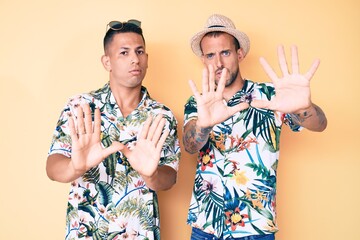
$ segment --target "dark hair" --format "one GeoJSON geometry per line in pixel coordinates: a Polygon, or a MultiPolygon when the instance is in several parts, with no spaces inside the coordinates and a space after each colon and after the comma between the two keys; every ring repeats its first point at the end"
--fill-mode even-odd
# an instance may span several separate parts
{"type": "Polygon", "coordinates": [[[120,25],[118,30],[117,28],[117,25],[114,26],[107,31],[104,37],[103,42],[104,51],[106,51],[106,49],[111,42],[112,42],[114,35],[121,33],[126,33],[130,32],[138,34],[141,36],[145,45],[145,40],[143,34],[142,29],[134,24],[130,23],[124,22],[122,28],[120,25]]]}
{"type": "MultiPolygon", "coordinates": [[[[227,32],[217,31],[212,31],[214,32],[209,32],[204,35],[204,37],[206,36],[217,37],[222,34],[226,33],[227,32]]],[[[239,49],[240,49],[240,44],[238,40],[233,36],[231,34],[227,33],[228,34],[232,36],[234,40],[234,43],[236,51],[239,49]]],[[[202,52],[201,45],[201,41],[200,43],[200,48],[202,52]]]]}

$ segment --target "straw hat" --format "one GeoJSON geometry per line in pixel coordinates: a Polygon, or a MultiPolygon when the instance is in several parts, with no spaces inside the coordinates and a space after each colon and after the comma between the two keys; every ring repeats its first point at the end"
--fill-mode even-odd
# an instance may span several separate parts
{"type": "Polygon", "coordinates": [[[219,31],[228,33],[233,36],[239,41],[240,47],[244,50],[245,56],[249,51],[250,45],[250,41],[247,35],[243,32],[237,30],[234,24],[231,19],[222,15],[218,14],[213,14],[208,18],[203,30],[199,32],[192,37],[190,41],[192,50],[198,57],[202,56],[202,52],[200,46],[201,41],[205,34],[209,32],[219,31]]]}

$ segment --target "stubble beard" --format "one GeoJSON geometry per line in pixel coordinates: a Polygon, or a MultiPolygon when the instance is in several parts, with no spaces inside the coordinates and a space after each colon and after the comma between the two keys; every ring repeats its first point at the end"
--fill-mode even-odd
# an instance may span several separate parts
{"type": "Polygon", "coordinates": [[[237,78],[239,73],[239,69],[238,68],[235,72],[230,74],[230,78],[226,81],[225,86],[225,87],[229,87],[230,86],[234,83],[237,78]]]}

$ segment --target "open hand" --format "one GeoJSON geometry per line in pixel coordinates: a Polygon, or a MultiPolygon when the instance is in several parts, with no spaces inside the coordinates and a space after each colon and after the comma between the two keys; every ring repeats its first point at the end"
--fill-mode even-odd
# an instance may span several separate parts
{"type": "Polygon", "coordinates": [[[95,108],[94,119],[94,125],[92,119],[92,115],[89,104],[84,104],[84,105],[76,107],[76,116],[69,117],[69,125],[70,133],[72,141],[72,163],[75,170],[81,172],[85,172],[91,168],[97,165],[102,161],[108,156],[113,153],[120,150],[123,147],[121,143],[117,142],[113,142],[113,144],[107,148],[103,148],[101,144],[100,138],[101,128],[101,123],[100,110],[95,108]]]}
{"type": "Polygon", "coordinates": [[[125,147],[121,150],[122,152],[127,158],[133,169],[137,171],[141,175],[146,177],[150,177],[154,175],[157,170],[161,154],[162,148],[169,133],[168,129],[162,133],[166,121],[162,114],[158,114],[155,118],[153,122],[151,114],[145,122],[142,130],[137,140],[135,147],[132,149],[125,147]]]}
{"type": "Polygon", "coordinates": [[[263,108],[278,111],[285,113],[292,113],[306,109],[312,106],[310,90],[310,81],[317,69],[320,63],[318,59],[314,61],[307,73],[301,75],[299,72],[298,51],[296,46],[291,46],[291,72],[289,72],[284,50],[284,46],[278,46],[278,56],[280,68],[283,76],[278,77],[272,68],[264,58],[260,58],[260,62],[265,71],[272,81],[274,85],[276,93],[275,97],[271,101],[263,100],[254,100],[251,102],[251,106],[259,108],[263,108]]]}
{"type": "Polygon", "coordinates": [[[191,79],[189,82],[190,87],[193,93],[197,103],[198,115],[197,126],[204,128],[212,127],[215,125],[224,121],[236,113],[249,107],[249,103],[241,103],[235,106],[231,107],[227,106],[223,96],[223,92],[225,88],[225,85],[228,72],[226,68],[223,69],[220,79],[216,87],[215,82],[215,72],[213,66],[209,65],[208,68],[204,68],[202,78],[202,93],[199,92],[194,82],[191,79]]]}

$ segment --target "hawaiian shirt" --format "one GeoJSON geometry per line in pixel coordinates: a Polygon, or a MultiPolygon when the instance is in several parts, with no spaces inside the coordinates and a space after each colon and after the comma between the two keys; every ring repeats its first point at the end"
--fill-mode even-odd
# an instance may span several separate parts
{"type": "MultiPolygon", "coordinates": [[[[192,195],[187,220],[190,225],[212,234],[219,238],[238,238],[250,235],[259,235],[277,232],[276,217],[276,172],[279,154],[279,141],[282,124],[286,123],[295,131],[300,130],[300,126],[294,125],[289,115],[269,110],[250,108],[237,113],[225,121],[214,126],[209,135],[208,141],[199,152],[197,162],[197,167],[192,195]]],[[[275,89],[271,83],[255,83],[249,80],[245,80],[243,88],[239,91],[227,102],[227,106],[233,106],[242,102],[254,99],[266,99],[271,100],[275,95],[275,89]]],[[[197,117],[197,105],[193,95],[185,105],[184,125],[191,120],[197,117]]]]}
{"type": "MultiPolygon", "coordinates": [[[[131,166],[124,155],[119,151],[106,158],[97,166],[87,171],[83,176],[72,182],[68,200],[66,224],[66,234],[65,239],[141,239],[160,239],[160,228],[158,202],[156,193],[147,187],[143,179],[131,166]]],[[[143,98],[135,110],[128,117],[123,117],[108,83],[104,87],[98,90],[71,98],[63,110],[57,124],[49,154],[59,153],[71,158],[71,138],[69,134],[68,121],[70,115],[75,114],[74,106],[83,103],[89,103],[93,113],[96,106],[101,112],[101,140],[103,147],[109,147],[113,141],[119,141],[131,148],[136,144],[137,138],[144,122],[150,114],[154,116],[162,112],[167,121],[165,126],[170,132],[163,147],[159,165],[168,165],[177,171],[180,157],[180,150],[177,132],[177,122],[170,109],[151,98],[145,87],[142,87],[143,98]]]]}

